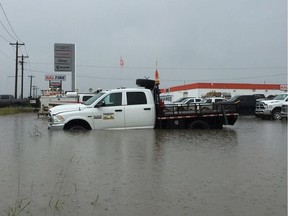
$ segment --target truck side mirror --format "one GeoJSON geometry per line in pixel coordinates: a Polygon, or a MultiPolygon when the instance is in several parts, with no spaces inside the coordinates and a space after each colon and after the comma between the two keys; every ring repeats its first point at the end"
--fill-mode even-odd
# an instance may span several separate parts
{"type": "Polygon", "coordinates": [[[94,106],[98,108],[104,106],[105,106],[105,102],[103,100],[99,102],[94,106]]]}

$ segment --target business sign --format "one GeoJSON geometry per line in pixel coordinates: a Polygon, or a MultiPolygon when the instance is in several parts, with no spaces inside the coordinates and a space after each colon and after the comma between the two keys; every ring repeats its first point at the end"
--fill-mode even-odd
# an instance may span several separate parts
{"type": "Polygon", "coordinates": [[[280,86],[280,90],[285,91],[287,91],[287,84],[281,84],[280,86]]]}
{"type": "Polygon", "coordinates": [[[50,87],[61,87],[61,81],[50,81],[50,87]]]}
{"type": "Polygon", "coordinates": [[[45,81],[66,81],[66,75],[52,75],[46,74],[45,77],[45,81]]]}
{"type": "Polygon", "coordinates": [[[54,71],[71,72],[73,71],[73,68],[75,68],[75,44],[63,44],[55,43],[54,46],[54,71]]]}

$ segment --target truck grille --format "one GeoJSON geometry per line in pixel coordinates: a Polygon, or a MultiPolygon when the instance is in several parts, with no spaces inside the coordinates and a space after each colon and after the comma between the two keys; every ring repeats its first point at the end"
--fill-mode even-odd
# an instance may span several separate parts
{"type": "Polygon", "coordinates": [[[257,102],[256,105],[256,109],[258,110],[261,109],[259,110],[264,109],[265,109],[264,103],[262,102],[257,102]]]}
{"type": "Polygon", "coordinates": [[[51,123],[52,123],[52,116],[50,112],[48,112],[48,122],[51,123]]]}
{"type": "Polygon", "coordinates": [[[282,105],[282,112],[283,112],[287,113],[288,109],[288,105],[282,105]]]}

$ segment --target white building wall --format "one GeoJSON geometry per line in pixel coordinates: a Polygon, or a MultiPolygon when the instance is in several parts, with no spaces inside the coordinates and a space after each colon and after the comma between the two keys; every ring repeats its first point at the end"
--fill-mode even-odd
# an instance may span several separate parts
{"type": "Polygon", "coordinates": [[[182,97],[202,97],[209,92],[213,91],[231,94],[231,98],[232,97],[236,95],[245,95],[260,94],[264,94],[266,97],[270,95],[277,95],[285,92],[286,91],[278,90],[265,90],[259,89],[261,90],[255,89],[257,90],[247,89],[190,89],[192,90],[178,91],[176,92],[162,93],[161,96],[169,95],[173,96],[171,98],[172,101],[175,101],[182,97]]]}

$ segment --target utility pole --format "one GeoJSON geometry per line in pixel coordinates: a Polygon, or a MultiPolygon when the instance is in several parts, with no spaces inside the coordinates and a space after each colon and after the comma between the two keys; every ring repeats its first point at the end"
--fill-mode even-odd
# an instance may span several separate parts
{"type": "Polygon", "coordinates": [[[23,99],[23,91],[24,77],[24,65],[25,61],[24,63],[24,58],[28,58],[28,56],[22,56],[24,55],[18,57],[21,57],[21,61],[18,62],[21,64],[21,99],[23,99]]]}
{"type": "Polygon", "coordinates": [[[37,86],[32,86],[33,90],[33,96],[34,98],[37,97],[37,88],[38,90],[37,86]]]}
{"type": "Polygon", "coordinates": [[[18,49],[20,45],[26,45],[23,43],[18,43],[18,41],[15,43],[10,43],[10,45],[15,45],[16,47],[16,57],[15,72],[15,93],[14,97],[17,98],[17,93],[18,77],[18,49]]]}
{"type": "Polygon", "coordinates": [[[28,97],[32,98],[32,78],[36,77],[31,75],[27,77],[30,77],[30,96],[28,97]]]}

